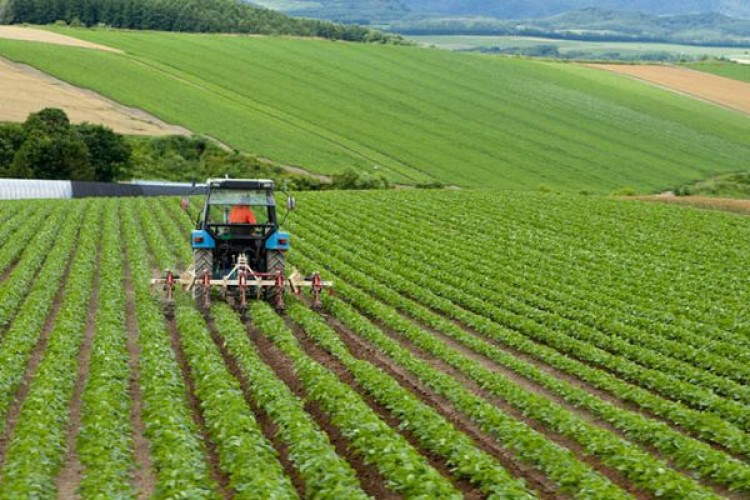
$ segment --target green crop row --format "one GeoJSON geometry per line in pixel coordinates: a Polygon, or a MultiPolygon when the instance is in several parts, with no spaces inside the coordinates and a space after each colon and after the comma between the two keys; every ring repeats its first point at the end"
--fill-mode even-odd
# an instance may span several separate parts
{"type": "Polygon", "coordinates": [[[247,381],[251,396],[278,427],[278,434],[288,448],[290,458],[305,484],[305,497],[313,499],[326,499],[347,498],[356,499],[369,498],[361,489],[355,473],[349,464],[338,456],[327,436],[304,409],[304,405],[262,360],[248,339],[245,328],[235,314],[228,306],[218,304],[211,307],[217,332],[231,356],[235,359],[243,376],[247,381]]]}
{"type": "Polygon", "coordinates": [[[136,214],[136,201],[129,200],[122,205],[123,230],[126,242],[130,278],[135,292],[135,313],[138,329],[138,343],[140,350],[138,360],[139,383],[143,396],[143,417],[146,435],[157,481],[155,491],[156,498],[217,498],[216,485],[210,476],[205,451],[185,398],[186,387],[172,349],[161,308],[151,297],[149,281],[151,277],[146,242],[136,214]]]}
{"type": "MultiPolygon", "coordinates": [[[[559,318],[551,317],[557,323],[551,325],[535,318],[550,315],[544,311],[529,310],[530,316],[521,315],[489,303],[486,297],[498,300],[513,300],[474,284],[479,278],[460,278],[453,272],[432,268],[430,274],[416,272],[401,266],[396,268],[401,283],[400,291],[408,296],[415,297],[424,293],[448,299],[452,304],[441,311],[450,315],[456,315],[458,306],[477,314],[486,319],[522,334],[596,366],[601,366],[627,379],[680,401],[686,401],[700,409],[707,409],[734,423],[743,426],[747,424],[750,415],[745,406],[737,402],[725,399],[705,389],[658,370],[645,368],[629,360],[608,352],[594,344],[569,336],[555,326],[563,321],[559,318]],[[446,279],[434,279],[441,275],[446,279]]],[[[362,245],[352,246],[347,240],[328,250],[330,254],[346,260],[354,252],[361,252],[362,245]]],[[[320,233],[326,222],[317,221],[315,231],[320,233]]],[[[383,279],[391,279],[392,273],[383,273],[382,268],[374,271],[386,275],[383,279]]],[[[693,372],[688,365],[681,364],[685,371],[693,372]]],[[[676,363],[664,363],[676,370],[676,363]]],[[[634,345],[631,350],[637,353],[640,348],[634,345]]],[[[395,255],[388,259],[398,259],[395,255]]]]}
{"type": "MultiPolygon", "coordinates": [[[[5,415],[13,403],[16,392],[22,383],[26,368],[34,348],[38,342],[48,316],[53,309],[55,296],[62,285],[68,263],[75,246],[76,239],[87,204],[79,202],[69,207],[74,213],[61,227],[57,227],[54,235],[47,233],[47,237],[59,242],[49,254],[40,272],[44,279],[34,280],[29,294],[21,306],[13,322],[0,339],[0,415],[5,415]]],[[[5,419],[0,418],[0,431],[5,431],[5,419]]]]}
{"type": "Polygon", "coordinates": [[[0,250],[0,273],[4,273],[16,260],[22,251],[26,249],[29,240],[34,235],[34,231],[52,208],[48,205],[47,207],[33,203],[29,203],[16,212],[11,218],[4,220],[0,226],[0,241],[5,242],[0,250]],[[38,212],[46,212],[44,215],[38,212]]]}
{"type": "MultiPolygon", "coordinates": [[[[79,221],[62,230],[58,242],[69,242],[69,248],[75,242],[77,247],[65,289],[65,294],[48,341],[46,352],[31,380],[28,394],[21,407],[17,425],[14,430],[7,452],[5,463],[1,471],[0,498],[19,498],[23,496],[33,496],[39,498],[53,498],[56,489],[55,478],[62,464],[66,449],[70,407],[77,376],[77,356],[82,342],[87,316],[80,311],[85,311],[90,300],[96,268],[94,256],[99,238],[101,213],[103,208],[102,203],[90,202],[80,236],[76,237],[79,221]]],[[[17,375],[3,380],[17,385],[19,379],[17,375]]],[[[35,341],[33,329],[27,332],[30,341],[35,341]]],[[[67,255],[62,251],[62,263],[67,265],[67,255]]],[[[6,366],[13,369],[14,363],[6,366]]]]}
{"type": "Polygon", "coordinates": [[[135,464],[132,439],[133,431],[130,415],[132,404],[129,392],[130,367],[126,345],[127,333],[125,323],[126,296],[124,292],[123,251],[120,217],[117,200],[108,202],[103,224],[103,232],[100,249],[99,268],[106,271],[100,274],[95,334],[91,348],[88,377],[82,396],[81,428],[77,437],[77,452],[84,469],[79,491],[84,498],[132,498],[136,495],[131,482],[131,473],[135,464]]]}
{"type": "Polygon", "coordinates": [[[20,244],[24,252],[14,269],[0,287],[0,328],[8,327],[12,320],[17,310],[29,291],[36,282],[41,268],[54,244],[57,240],[56,236],[61,226],[71,223],[71,219],[75,219],[74,225],[80,224],[81,207],[70,204],[61,205],[61,210],[48,217],[40,213],[33,220],[33,225],[28,227],[26,235],[18,238],[20,243],[11,243],[11,247],[20,244]]]}
{"type": "Polygon", "coordinates": [[[385,423],[366,405],[355,391],[343,383],[323,366],[313,360],[302,350],[292,332],[267,304],[258,302],[252,305],[252,317],[262,332],[271,339],[282,352],[292,360],[295,372],[305,387],[308,398],[317,402],[349,441],[351,447],[369,464],[374,465],[386,480],[386,486],[395,492],[408,497],[441,498],[456,498],[461,497],[449,481],[429,465],[426,459],[410,446],[406,439],[385,423]]]}
{"type": "Polygon", "coordinates": [[[295,302],[289,310],[290,317],[300,324],[313,340],[339,359],[351,372],[359,384],[381,404],[389,409],[401,421],[401,427],[410,431],[428,451],[444,458],[455,474],[477,485],[488,498],[510,498],[521,499],[534,498],[523,483],[513,478],[494,457],[480,450],[469,437],[455,429],[452,424],[387,375],[368,362],[356,359],[332,330],[321,320],[320,316],[295,302]]]}
{"type": "MultiPolygon", "coordinates": [[[[398,255],[402,266],[413,270],[440,265],[470,279],[480,276],[484,278],[481,286],[502,294],[505,300],[497,305],[512,308],[513,312],[527,316],[529,310],[551,311],[565,320],[575,321],[566,323],[576,329],[579,323],[584,328],[592,328],[614,337],[609,343],[601,342],[601,336],[597,337],[597,345],[602,346],[613,344],[608,350],[629,349],[624,343],[633,343],[660,354],[678,359],[705,370],[737,382],[724,381],[710,374],[703,377],[732,398],[750,402],[750,389],[741,385],[750,379],[750,369],[746,365],[746,359],[732,359],[739,355],[735,344],[715,340],[707,341],[704,336],[687,331],[677,331],[669,326],[654,331],[654,322],[640,322],[642,328],[635,328],[610,319],[613,304],[599,306],[591,301],[574,300],[567,294],[554,294],[551,299],[539,296],[538,292],[529,293],[528,280],[514,280],[513,271],[501,263],[509,255],[500,255],[491,268],[470,259],[463,258],[462,253],[481,252],[489,243],[480,237],[462,241],[454,246],[455,252],[447,253],[429,243],[442,235],[434,227],[426,227],[416,235],[406,220],[389,217],[365,205],[362,209],[362,215],[367,214],[367,224],[378,226],[387,222],[391,230],[391,235],[409,239],[423,249],[420,261],[408,254],[398,255]],[[676,336],[675,342],[669,338],[670,333],[676,336]],[[715,355],[707,350],[720,350],[715,355]]],[[[423,203],[423,209],[430,211],[430,203],[423,203]]],[[[535,271],[529,270],[527,277],[535,271]]],[[[439,207],[435,203],[433,211],[439,207]]]]}
{"type": "MultiPolygon", "coordinates": [[[[185,241],[185,235],[181,233],[180,228],[176,225],[174,220],[167,212],[163,204],[158,202],[148,204],[160,228],[162,233],[168,241],[185,241]]],[[[193,253],[189,245],[182,244],[172,247],[177,258],[183,269],[193,263],[193,253]]]]}
{"type": "Polygon", "coordinates": [[[229,477],[229,485],[237,498],[298,498],[295,489],[278,460],[277,453],[270,442],[266,439],[244,397],[237,381],[229,372],[217,348],[213,343],[200,313],[193,306],[179,305],[176,314],[181,341],[195,386],[196,395],[201,401],[201,407],[209,435],[216,446],[221,468],[229,477]]]}

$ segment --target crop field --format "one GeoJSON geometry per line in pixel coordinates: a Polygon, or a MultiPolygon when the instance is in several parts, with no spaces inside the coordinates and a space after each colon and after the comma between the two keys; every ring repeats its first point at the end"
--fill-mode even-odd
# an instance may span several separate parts
{"type": "Polygon", "coordinates": [[[432,45],[450,50],[463,50],[481,47],[489,47],[508,48],[515,47],[524,48],[542,45],[554,45],[558,47],[561,53],[582,52],[593,54],[619,53],[628,56],[634,56],[658,52],[667,52],[672,54],[698,57],[703,55],[716,57],[737,58],[750,58],[750,51],[746,48],[684,45],[661,43],[610,41],[588,41],[557,39],[537,37],[476,35],[442,35],[426,36],[411,36],[407,38],[423,45],[432,45]]]}
{"type": "Polygon", "coordinates": [[[721,76],[738,80],[750,83],[750,64],[728,64],[706,63],[697,63],[689,65],[689,66],[694,69],[707,72],[721,76]]]}
{"type": "Polygon", "coordinates": [[[0,497],[165,498],[719,498],[746,498],[750,493],[750,330],[744,244],[750,236],[750,219],[680,207],[588,197],[495,192],[413,191],[300,195],[300,210],[290,216],[291,262],[304,272],[320,271],[336,284],[321,313],[311,311],[307,297],[289,297],[287,314],[279,317],[266,303],[254,302],[248,324],[218,299],[206,318],[180,293],[175,319],[166,320],[148,282],[161,269],[185,265],[192,258],[186,235],[192,224],[175,199],[0,202],[0,429],[0,497]]]}
{"type": "Polygon", "coordinates": [[[230,146],[319,173],[332,174],[353,167],[409,184],[435,180],[460,186],[536,189],[541,185],[573,191],[586,190],[604,193],[627,186],[648,193],[743,168],[737,163],[750,156],[750,124],[746,117],[701,101],[614,75],[574,65],[470,55],[412,47],[381,46],[277,38],[122,32],[103,30],[63,30],[67,34],[126,52],[122,54],[0,39],[0,56],[31,65],[75,85],[95,90],[123,104],[141,108],[167,122],[215,137],[230,146]]]}

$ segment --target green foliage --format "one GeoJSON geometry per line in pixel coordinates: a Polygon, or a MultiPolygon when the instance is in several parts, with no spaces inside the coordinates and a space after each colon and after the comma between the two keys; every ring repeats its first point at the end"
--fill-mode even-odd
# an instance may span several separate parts
{"type": "Polygon", "coordinates": [[[118,28],[186,32],[220,32],[307,36],[366,42],[400,42],[401,38],[395,35],[388,35],[372,29],[309,19],[295,19],[274,11],[260,8],[239,0],[182,0],[178,2],[167,0],[56,0],[50,3],[43,3],[33,0],[9,0],[0,13],[0,23],[13,24],[27,23],[64,25],[68,23],[73,27],[105,25],[118,28]]]}
{"type": "Polygon", "coordinates": [[[312,172],[332,175],[351,167],[364,172],[378,171],[397,184],[416,184],[434,181],[460,186],[535,189],[541,182],[559,190],[609,192],[622,186],[632,186],[640,192],[658,191],[698,178],[736,170],[736,159],[750,157],[750,124],[742,115],[615,75],[575,65],[483,57],[407,47],[355,45],[322,41],[130,32],[67,30],[63,32],[127,51],[125,55],[0,40],[0,54],[33,65],[69,81],[146,110],[166,120],[209,135],[233,147],[283,164],[301,166],[312,172]]]}
{"type": "Polygon", "coordinates": [[[131,148],[124,137],[104,126],[85,123],[75,127],[81,137],[89,152],[96,180],[104,182],[111,182],[121,178],[121,169],[126,168],[131,156],[131,148]]]}
{"type": "Polygon", "coordinates": [[[130,161],[130,148],[123,137],[106,127],[90,124],[72,125],[64,111],[53,108],[47,108],[30,115],[22,126],[12,124],[0,125],[0,177],[51,179],[65,179],[87,181],[111,181],[119,178],[121,169],[130,161]]]}
{"type": "Polygon", "coordinates": [[[332,182],[330,187],[334,189],[349,190],[389,189],[391,185],[388,179],[382,175],[375,175],[350,168],[338,174],[334,174],[332,182]]]}
{"type": "Polygon", "coordinates": [[[680,186],[674,189],[674,193],[678,196],[689,196],[693,195],[702,196],[736,198],[742,198],[746,199],[750,198],[750,173],[746,172],[739,172],[720,176],[697,182],[680,186]]]}

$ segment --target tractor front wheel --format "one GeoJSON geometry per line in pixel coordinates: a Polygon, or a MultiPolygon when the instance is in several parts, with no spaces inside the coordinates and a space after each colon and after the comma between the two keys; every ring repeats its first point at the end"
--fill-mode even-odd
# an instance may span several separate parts
{"type": "Polygon", "coordinates": [[[194,263],[196,279],[196,283],[194,287],[194,298],[199,309],[203,310],[205,307],[207,295],[210,295],[210,286],[208,289],[202,285],[206,270],[212,278],[213,276],[213,255],[210,249],[196,249],[194,252],[194,263]]]}

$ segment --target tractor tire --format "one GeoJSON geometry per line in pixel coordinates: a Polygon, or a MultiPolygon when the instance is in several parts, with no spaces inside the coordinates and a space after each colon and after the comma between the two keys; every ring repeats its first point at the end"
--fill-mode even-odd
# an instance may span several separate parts
{"type": "MultiPolygon", "coordinates": [[[[266,272],[275,275],[276,271],[281,271],[283,275],[285,271],[285,256],[283,252],[268,250],[266,258],[266,272]]],[[[276,308],[277,291],[274,286],[265,290],[265,297],[269,304],[276,308]]]]}
{"type": "MultiPolygon", "coordinates": [[[[213,255],[210,249],[196,249],[194,252],[194,262],[196,277],[199,283],[201,282],[206,270],[211,274],[213,273],[213,255]]],[[[194,298],[199,309],[204,309],[206,293],[210,294],[210,290],[205,290],[203,286],[197,283],[194,289],[194,298]]]]}

